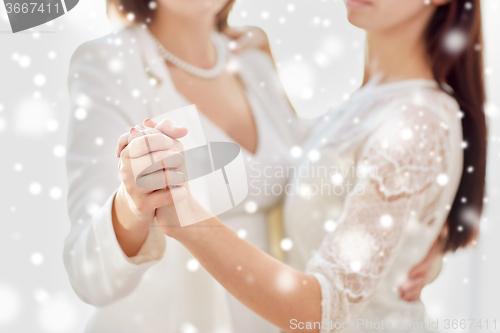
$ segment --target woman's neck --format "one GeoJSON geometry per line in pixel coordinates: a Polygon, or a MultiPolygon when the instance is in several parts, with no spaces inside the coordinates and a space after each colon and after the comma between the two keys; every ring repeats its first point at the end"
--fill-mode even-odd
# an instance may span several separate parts
{"type": "Polygon", "coordinates": [[[195,66],[202,68],[212,68],[217,61],[217,52],[211,40],[211,35],[215,28],[214,18],[208,18],[205,20],[199,18],[193,19],[172,14],[165,10],[158,9],[155,18],[149,26],[151,32],[167,50],[179,58],[195,66]]]}
{"type": "Polygon", "coordinates": [[[420,22],[410,22],[389,30],[372,32],[371,30],[367,32],[367,41],[365,59],[365,68],[363,84],[376,77],[383,83],[408,79],[421,78],[433,79],[432,69],[427,59],[427,55],[425,43],[422,37],[425,25],[420,22]]]}

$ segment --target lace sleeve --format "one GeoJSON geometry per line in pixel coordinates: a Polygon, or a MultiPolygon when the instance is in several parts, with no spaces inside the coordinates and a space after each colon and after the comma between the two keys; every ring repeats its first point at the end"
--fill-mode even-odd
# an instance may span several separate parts
{"type": "MultiPolygon", "coordinates": [[[[357,163],[357,179],[356,186],[350,190],[343,207],[337,229],[325,237],[320,247],[309,261],[306,272],[315,276],[320,283],[322,295],[322,322],[346,322],[356,318],[374,294],[388,272],[404,238],[406,225],[410,219],[415,218],[422,223],[435,218],[435,214],[429,208],[441,193],[448,180],[447,172],[449,163],[451,145],[448,126],[436,115],[419,109],[402,112],[384,123],[373,132],[362,146],[357,163]]],[[[329,327],[320,332],[329,332],[333,329],[329,327]]]]}

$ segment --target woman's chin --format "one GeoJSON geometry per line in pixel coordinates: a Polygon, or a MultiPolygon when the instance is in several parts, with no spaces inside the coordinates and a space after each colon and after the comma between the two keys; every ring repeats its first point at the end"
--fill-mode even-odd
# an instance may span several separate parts
{"type": "Polygon", "coordinates": [[[216,1],[206,1],[204,0],[194,6],[193,7],[191,12],[195,13],[195,15],[210,16],[214,17],[222,10],[224,6],[224,2],[216,1]]]}
{"type": "Polygon", "coordinates": [[[367,29],[369,25],[367,21],[358,13],[348,13],[347,18],[350,23],[355,26],[362,29],[367,29]]]}
{"type": "Polygon", "coordinates": [[[347,19],[352,25],[364,30],[371,31],[381,30],[386,28],[386,24],[376,17],[375,13],[369,13],[364,11],[352,10],[347,10],[347,19]]]}

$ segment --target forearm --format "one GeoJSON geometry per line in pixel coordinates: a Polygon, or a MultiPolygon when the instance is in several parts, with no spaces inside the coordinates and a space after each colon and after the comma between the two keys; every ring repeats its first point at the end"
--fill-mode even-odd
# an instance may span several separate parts
{"type": "Polygon", "coordinates": [[[112,216],[113,226],[116,236],[118,242],[123,251],[128,257],[132,257],[136,255],[142,247],[148,236],[150,223],[153,221],[154,217],[150,218],[144,217],[144,221],[139,221],[136,214],[131,210],[130,205],[127,203],[126,194],[122,185],[117,192],[113,202],[112,216]]]}
{"type": "Polygon", "coordinates": [[[290,320],[295,319],[299,322],[321,322],[321,293],[319,284],[314,277],[296,270],[282,263],[263,252],[248,242],[238,237],[234,231],[214,217],[194,225],[176,230],[174,235],[198,260],[212,276],[232,294],[249,308],[267,320],[286,331],[290,331],[290,320]]]}

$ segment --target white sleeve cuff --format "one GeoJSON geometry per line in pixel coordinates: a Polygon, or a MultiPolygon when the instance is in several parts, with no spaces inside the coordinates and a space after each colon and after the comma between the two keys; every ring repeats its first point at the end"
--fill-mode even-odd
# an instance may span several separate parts
{"type": "Polygon", "coordinates": [[[99,246],[99,250],[102,256],[110,258],[110,263],[119,271],[125,271],[132,274],[139,270],[146,270],[162,258],[166,249],[166,237],[159,228],[155,220],[151,225],[147,238],[136,256],[132,257],[128,257],[123,251],[117,239],[112,220],[112,215],[113,203],[116,192],[116,190],[108,199],[96,215],[101,215],[93,217],[93,225],[99,246]]]}
{"type": "Polygon", "coordinates": [[[152,223],[151,223],[148,235],[143,245],[135,257],[128,257],[124,254],[127,260],[132,263],[138,265],[147,262],[160,260],[162,258],[166,248],[166,237],[157,225],[156,220],[152,223]]]}

